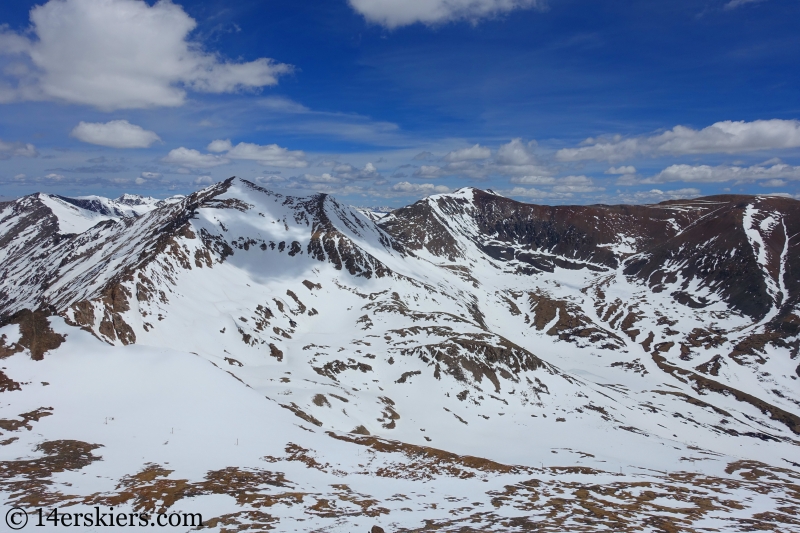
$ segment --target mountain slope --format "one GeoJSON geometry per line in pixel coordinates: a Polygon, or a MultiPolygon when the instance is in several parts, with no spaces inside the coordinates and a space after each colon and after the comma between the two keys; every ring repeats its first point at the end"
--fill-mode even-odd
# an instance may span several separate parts
{"type": "MultiPolygon", "coordinates": [[[[81,350],[92,354],[73,364],[89,369],[99,354],[139,353],[156,372],[158,357],[176,361],[171,376],[179,394],[197,394],[179,368],[207,369],[210,393],[230,409],[263,414],[234,422],[231,431],[269,431],[300,425],[274,442],[288,455],[262,450],[282,466],[299,461],[306,491],[339,483],[324,476],[354,476],[377,507],[385,508],[397,529],[421,527],[423,516],[455,531],[472,512],[416,507],[412,518],[388,504],[390,495],[419,489],[416,483],[390,489],[395,478],[426,479],[443,485],[493,472],[500,486],[465,483],[447,494],[527,508],[518,498],[532,475],[547,477],[545,484],[595,483],[624,490],[645,478],[678,498],[672,487],[697,487],[698,474],[725,484],[739,496],[767,488],[741,485],[740,474],[748,468],[768,469],[776,479],[792,479],[800,425],[797,380],[796,249],[797,202],[774,198],[720,197],[647,206],[535,207],[471,188],[431,197],[381,218],[370,217],[325,195],[287,198],[244,180],[231,179],[137,216],[107,214],[78,234],[59,230],[63,215],[52,199],[34,195],[0,206],[2,344],[11,383],[52,382],[57,358],[73,360],[81,350]],[[216,387],[241,387],[251,398],[227,402],[216,387]],[[371,480],[376,475],[389,483],[383,496],[371,480]],[[371,450],[370,467],[361,466],[360,449],[371,450]],[[395,460],[406,464],[406,474],[396,473],[395,460]]],[[[141,459],[79,424],[57,437],[103,444],[125,464],[107,475],[113,479],[175,460],[155,451],[141,459]]],[[[27,422],[44,416],[28,386],[6,385],[5,396],[29,399],[8,405],[27,422]]],[[[234,462],[221,447],[208,461],[184,462],[179,474],[195,479],[234,462]]],[[[73,424],[78,410],[48,395],[54,413],[36,424],[46,436],[51,419],[73,424]]],[[[10,459],[35,448],[36,437],[7,443],[2,449],[10,459]]],[[[616,527],[659,514],[650,507],[633,517],[612,519],[616,527]]],[[[486,527],[501,527],[503,513],[481,519],[486,527]]],[[[319,501],[355,501],[340,493],[315,499],[319,501]]],[[[749,519],[773,503],[753,504],[749,519]]],[[[164,391],[153,385],[145,395],[160,399],[164,391]]],[[[300,513],[311,512],[312,504],[301,498],[300,513]]],[[[348,513],[330,510],[330,520],[348,513]]]]}

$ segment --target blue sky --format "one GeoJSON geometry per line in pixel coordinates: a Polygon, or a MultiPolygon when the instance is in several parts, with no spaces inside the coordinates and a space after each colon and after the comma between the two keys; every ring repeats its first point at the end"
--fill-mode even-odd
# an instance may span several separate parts
{"type": "Polygon", "coordinates": [[[328,192],[357,205],[403,205],[425,195],[471,185],[535,203],[641,203],[728,192],[753,194],[780,193],[800,197],[800,11],[798,0],[621,1],[553,0],[274,0],[160,2],[137,0],[41,0],[2,3],[0,19],[0,196],[13,197],[38,191],[72,195],[137,193],[159,197],[188,192],[235,174],[292,193],[328,192]]]}

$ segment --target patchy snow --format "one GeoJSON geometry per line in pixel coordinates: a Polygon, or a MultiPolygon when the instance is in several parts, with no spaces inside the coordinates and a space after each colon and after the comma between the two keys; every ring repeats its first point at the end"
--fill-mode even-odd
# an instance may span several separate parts
{"type": "Polygon", "coordinates": [[[58,219],[59,229],[61,233],[70,234],[83,233],[101,221],[109,220],[116,217],[102,214],[75,206],[54,196],[40,193],[39,198],[43,204],[49,208],[58,219]]]}

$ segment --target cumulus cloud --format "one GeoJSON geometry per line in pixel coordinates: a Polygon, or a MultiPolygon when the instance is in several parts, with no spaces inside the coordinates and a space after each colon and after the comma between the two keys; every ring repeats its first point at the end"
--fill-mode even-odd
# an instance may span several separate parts
{"type": "Polygon", "coordinates": [[[415,177],[432,179],[430,178],[438,178],[446,175],[446,171],[444,171],[441,167],[434,165],[422,165],[413,172],[415,177]]]}
{"type": "Polygon", "coordinates": [[[210,143],[207,147],[208,151],[216,153],[225,152],[232,149],[233,145],[229,139],[224,140],[215,140],[210,143]]]}
{"type": "Polygon", "coordinates": [[[146,171],[141,173],[140,178],[147,180],[150,179],[148,180],[158,179],[162,177],[162,174],[155,172],[148,172],[146,171]]]}
{"type": "MultiPolygon", "coordinates": [[[[308,163],[305,159],[305,153],[299,150],[291,151],[276,144],[262,145],[241,142],[227,150],[226,157],[233,159],[247,160],[256,161],[259,165],[289,168],[300,168],[307,167],[308,163]]],[[[214,148],[218,150],[219,146],[214,144],[221,141],[214,141],[209,145],[209,149],[214,148]]],[[[227,141],[229,145],[231,141],[227,141]]]]}
{"type": "Polygon", "coordinates": [[[521,139],[517,138],[499,147],[493,161],[485,169],[485,173],[495,173],[510,176],[546,176],[552,173],[551,170],[540,164],[534,155],[533,150],[536,145],[534,141],[524,143],[521,139]]]}
{"type": "Polygon", "coordinates": [[[562,149],[556,152],[556,159],[563,161],[591,160],[617,162],[641,155],[657,156],[662,155],[680,155],[722,153],[732,154],[759,151],[796,148],[800,147],[800,121],[773,119],[748,122],[742,121],[728,121],[718,122],[701,130],[697,130],[683,126],[676,126],[671,130],[650,137],[625,138],[618,136],[603,138],[590,138],[584,141],[580,147],[562,149]]]}
{"type": "Polygon", "coordinates": [[[22,157],[38,157],[38,153],[34,145],[29,143],[13,142],[5,142],[0,139],[0,160],[8,159],[15,156],[22,157]]]}
{"type": "Polygon", "coordinates": [[[701,183],[718,183],[731,181],[742,182],[751,182],[760,180],[781,179],[800,180],[800,166],[794,166],[781,163],[777,163],[770,165],[755,165],[747,167],[722,165],[718,166],[677,164],[668,167],[654,176],[638,181],[642,183],[690,182],[701,183]]]}
{"type": "Polygon", "coordinates": [[[491,151],[489,148],[480,146],[478,143],[473,146],[468,148],[452,151],[445,155],[444,160],[450,162],[456,162],[474,160],[481,160],[489,158],[491,155],[491,151]]]}
{"type": "Polygon", "coordinates": [[[162,139],[154,132],[146,130],[137,125],[131,124],[126,120],[114,120],[106,123],[94,123],[80,122],[72,131],[70,135],[79,140],[91,144],[115,148],[145,148],[162,139]]]}
{"type": "Polygon", "coordinates": [[[209,154],[203,154],[197,150],[180,147],[170,151],[166,157],[162,158],[162,162],[169,164],[196,169],[211,168],[229,163],[230,160],[221,156],[209,154]]]}
{"type": "MultiPolygon", "coordinates": [[[[483,180],[495,176],[513,177],[518,180],[514,182],[529,184],[546,182],[552,170],[538,161],[534,153],[536,141],[525,142],[517,137],[505,144],[500,145],[494,154],[490,148],[476,144],[470,147],[451,151],[442,157],[434,164],[422,164],[414,170],[413,177],[423,179],[435,179],[447,176],[483,180]]],[[[428,161],[435,158],[430,152],[424,152],[414,157],[414,160],[428,161]]]]}
{"type": "Polygon", "coordinates": [[[11,76],[17,78],[17,86],[4,92],[3,100],[50,99],[93,106],[105,110],[183,105],[187,89],[200,92],[223,93],[275,85],[279,76],[292,72],[292,67],[263,57],[249,62],[230,62],[215,54],[203,51],[201,44],[186,39],[197,23],[181,7],[168,0],[160,0],[151,6],[142,0],[51,0],[30,10],[31,36],[0,30],[0,53],[20,56],[27,62],[11,76]]]}
{"type": "Polygon", "coordinates": [[[241,142],[234,146],[229,139],[212,141],[207,147],[207,151],[218,153],[226,152],[225,156],[231,159],[247,160],[254,161],[264,166],[291,168],[303,168],[308,166],[304,152],[299,150],[291,151],[276,144],[263,145],[241,142]]]}
{"type": "Polygon", "coordinates": [[[204,154],[199,151],[182,147],[171,151],[161,162],[178,165],[190,168],[210,168],[228,163],[232,160],[240,160],[253,161],[263,166],[291,168],[303,168],[308,166],[304,151],[292,151],[274,144],[264,145],[241,142],[234,146],[231,141],[227,140],[214,140],[207,146],[207,150],[221,155],[204,154]]]}
{"type": "Polygon", "coordinates": [[[518,137],[506,144],[500,146],[497,153],[496,162],[501,165],[522,166],[531,164],[535,162],[535,158],[529,150],[530,146],[525,144],[518,137]]]}
{"type": "Polygon", "coordinates": [[[342,179],[351,181],[360,180],[379,180],[383,178],[373,163],[369,162],[361,169],[357,169],[351,165],[347,164],[336,164],[333,169],[337,176],[342,179]]]}
{"type": "Polygon", "coordinates": [[[365,17],[368,21],[392,28],[413,24],[419,22],[426,24],[433,24],[444,23],[457,20],[466,20],[475,21],[514,10],[546,6],[542,0],[349,0],[351,7],[365,17]]]}
{"type": "Polygon", "coordinates": [[[699,131],[678,125],[672,130],[657,136],[653,139],[659,151],[674,154],[733,153],[738,153],[763,150],[794,148],[800,147],[800,120],[759,120],[751,122],[737,121],[726,121],[716,123],[699,131]]]}
{"type": "Polygon", "coordinates": [[[448,193],[452,190],[448,187],[443,185],[435,185],[431,183],[412,183],[405,181],[392,185],[392,191],[406,194],[427,195],[441,193],[448,193]]]}

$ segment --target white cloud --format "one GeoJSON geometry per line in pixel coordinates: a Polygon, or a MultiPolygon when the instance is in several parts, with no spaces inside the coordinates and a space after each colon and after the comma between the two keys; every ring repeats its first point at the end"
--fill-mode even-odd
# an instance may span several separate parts
{"type": "Polygon", "coordinates": [[[500,191],[503,195],[511,197],[531,199],[565,198],[571,196],[570,194],[565,194],[555,193],[540,189],[534,188],[514,187],[513,189],[502,191],[500,191]]]}
{"type": "Polygon", "coordinates": [[[490,162],[478,162],[475,160],[462,160],[460,161],[451,161],[442,166],[436,165],[422,165],[414,171],[413,176],[425,179],[434,179],[446,176],[456,176],[464,178],[480,179],[484,179],[489,175],[490,169],[490,162]]]}
{"type": "Polygon", "coordinates": [[[583,175],[576,175],[557,178],[546,176],[531,176],[515,177],[511,179],[512,183],[523,185],[540,185],[546,188],[535,188],[515,187],[502,193],[508,196],[533,199],[563,199],[572,197],[576,194],[604,191],[603,187],[595,186],[592,179],[583,175]]]}
{"type": "MultiPolygon", "coordinates": [[[[373,181],[377,184],[382,184],[383,177],[372,162],[367,162],[363,168],[359,169],[350,164],[333,161],[324,161],[317,166],[332,167],[331,173],[322,174],[328,182],[346,183],[350,183],[354,181],[373,181]]],[[[311,176],[307,174],[306,177],[311,176]]],[[[318,180],[315,182],[322,182],[318,180]]]]}
{"type": "Polygon", "coordinates": [[[197,185],[209,185],[213,183],[213,180],[211,176],[205,175],[207,176],[199,176],[196,178],[194,183],[197,185]]]}
{"type": "Polygon", "coordinates": [[[342,180],[328,173],[324,173],[318,176],[317,175],[305,174],[302,178],[303,181],[307,183],[320,184],[330,184],[341,183],[342,180]]]}
{"type": "Polygon", "coordinates": [[[700,183],[716,183],[732,181],[745,182],[750,182],[758,180],[777,179],[783,178],[793,180],[800,180],[800,166],[793,166],[781,163],[770,165],[754,165],[749,167],[721,165],[719,166],[678,164],[669,166],[658,174],[649,178],[640,180],[639,183],[693,182],[700,183]]]}
{"type": "Polygon", "coordinates": [[[23,55],[29,53],[31,44],[28,38],[13,32],[7,30],[7,26],[0,26],[0,49],[4,55],[23,55]]]}
{"type": "Polygon", "coordinates": [[[501,165],[520,166],[528,165],[534,163],[535,159],[529,150],[529,146],[525,144],[518,137],[506,144],[500,146],[495,159],[497,163],[501,165]]]}
{"type": "Polygon", "coordinates": [[[166,157],[162,158],[162,162],[169,164],[178,165],[185,167],[197,169],[207,168],[211,168],[229,163],[230,160],[217,155],[203,154],[197,150],[180,147],[170,151],[166,157]]]}
{"type": "Polygon", "coordinates": [[[621,161],[637,155],[641,152],[641,142],[637,139],[623,139],[619,136],[615,136],[608,139],[596,139],[590,138],[584,141],[582,147],[561,149],[556,152],[556,159],[564,161],[596,160],[601,161],[605,160],[611,162],[621,161]]]}
{"type": "Polygon", "coordinates": [[[681,188],[683,189],[669,190],[665,191],[658,189],[654,189],[647,191],[640,191],[632,193],[622,194],[618,196],[619,200],[625,203],[643,204],[644,203],[656,203],[671,200],[693,198],[701,195],[701,190],[694,188],[681,188]]]}
{"type": "MultiPolygon", "coordinates": [[[[277,175],[260,176],[254,179],[265,186],[275,186],[290,190],[311,191],[342,195],[361,194],[373,194],[378,196],[388,191],[364,187],[354,182],[372,181],[374,185],[386,185],[386,181],[373,163],[368,162],[360,169],[353,165],[332,160],[319,161],[316,167],[329,167],[331,171],[318,174],[306,173],[289,177],[277,175]]],[[[272,171],[276,174],[280,172],[272,171]]],[[[230,155],[229,151],[226,156],[230,155]]]]}
{"type": "Polygon", "coordinates": [[[162,139],[154,132],[146,130],[137,125],[131,124],[126,120],[114,120],[106,123],[94,123],[80,122],[72,131],[70,135],[75,138],[86,143],[115,148],[145,148],[162,139]]]}
{"type": "Polygon", "coordinates": [[[429,183],[412,183],[405,181],[392,185],[392,191],[397,192],[411,194],[420,194],[427,195],[439,193],[447,193],[451,191],[449,187],[442,185],[436,185],[429,183]]]}
{"type": "Polygon", "coordinates": [[[414,171],[414,176],[424,178],[437,178],[445,175],[445,171],[441,167],[433,165],[423,165],[414,171]]]}
{"type": "Polygon", "coordinates": [[[674,154],[731,153],[739,153],[762,150],[794,148],[800,147],[800,121],[772,119],[774,120],[759,120],[751,122],[737,121],[726,121],[717,123],[698,131],[678,125],[672,130],[655,137],[654,141],[659,151],[674,154]]]}
{"type": "Polygon", "coordinates": [[[276,144],[263,145],[241,142],[234,146],[231,140],[213,140],[206,148],[211,152],[215,152],[222,155],[203,154],[199,151],[182,147],[171,151],[162,161],[166,163],[179,165],[191,168],[210,168],[228,163],[232,160],[241,160],[254,161],[263,166],[294,168],[303,168],[309,166],[303,151],[291,151],[276,144]]]}
{"type": "Polygon", "coordinates": [[[417,23],[432,24],[443,23],[463,19],[473,21],[518,9],[537,7],[544,7],[545,3],[541,0],[349,0],[351,7],[362,15],[369,21],[391,28],[417,23]]]}
{"type": "Polygon", "coordinates": [[[784,180],[780,179],[771,179],[764,182],[761,182],[760,185],[766,187],[782,187],[786,185],[788,183],[784,180]]]}
{"type": "Polygon", "coordinates": [[[353,172],[356,170],[353,166],[349,164],[345,164],[333,163],[333,171],[336,172],[347,172],[345,173],[353,172]]]}
{"type": "Polygon", "coordinates": [[[444,159],[445,161],[454,162],[474,160],[480,160],[489,158],[491,155],[491,151],[489,148],[480,146],[479,144],[475,144],[474,146],[459,150],[452,151],[445,155],[444,159]]]}
{"type": "Polygon", "coordinates": [[[597,192],[605,190],[603,187],[598,187],[590,185],[559,185],[554,187],[550,190],[555,193],[582,193],[597,192]]]}
{"type": "Polygon", "coordinates": [[[308,166],[308,162],[305,159],[305,153],[299,150],[291,151],[276,144],[262,145],[241,142],[235,146],[228,148],[227,147],[231,145],[230,141],[221,141],[217,140],[210,143],[208,149],[212,151],[220,151],[224,148],[227,148],[226,157],[233,159],[247,160],[256,161],[259,165],[290,168],[303,168],[308,166]]]}
{"type": "Polygon", "coordinates": [[[511,183],[526,185],[552,185],[556,183],[556,178],[549,176],[523,176],[519,177],[511,177],[511,183]]]}
{"type": "Polygon", "coordinates": [[[555,185],[551,190],[557,193],[584,193],[601,191],[605,188],[595,186],[592,179],[583,175],[577,176],[568,176],[557,179],[555,185]]]}
{"type": "Polygon", "coordinates": [[[18,86],[3,99],[52,99],[93,106],[105,110],[183,105],[187,89],[201,92],[220,93],[276,85],[278,76],[291,72],[293,67],[264,58],[248,62],[229,62],[214,54],[203,51],[201,44],[186,39],[197,23],[181,7],[168,0],[161,0],[150,6],[142,0],[51,0],[45,4],[34,7],[30,13],[32,38],[5,30],[0,35],[0,47],[3,53],[24,56],[29,63],[28,72],[19,77],[18,86]]]}
{"type": "Polygon", "coordinates": [[[650,137],[624,138],[617,136],[607,138],[590,138],[584,141],[581,147],[562,149],[556,152],[556,158],[562,161],[596,160],[613,162],[620,161],[639,155],[677,155],[723,153],[733,154],[767,150],[787,149],[800,147],[800,121],[773,119],[748,122],[740,121],[728,121],[718,122],[701,130],[696,130],[683,126],[676,126],[671,130],[650,137]]]}
{"type": "Polygon", "coordinates": [[[162,175],[160,173],[152,172],[146,172],[146,171],[141,173],[140,178],[147,180],[148,179],[157,179],[161,178],[162,175]]]}
{"type": "Polygon", "coordinates": [[[218,153],[225,152],[231,150],[233,146],[230,140],[226,139],[227,140],[214,140],[207,146],[207,150],[211,152],[218,153]]]}
{"type": "Polygon", "coordinates": [[[618,167],[612,167],[605,171],[605,174],[618,175],[635,174],[637,169],[633,166],[620,166],[618,167]]]}
{"type": "Polygon", "coordinates": [[[365,189],[357,185],[352,185],[326,173],[319,176],[307,174],[287,180],[274,176],[260,178],[259,181],[267,185],[277,183],[280,187],[288,189],[313,191],[322,193],[347,195],[354,194],[364,194],[365,189]]]}
{"type": "Polygon", "coordinates": [[[521,139],[517,138],[499,147],[494,159],[488,167],[483,170],[484,175],[491,173],[496,173],[508,176],[545,176],[552,173],[550,170],[540,165],[533,153],[532,150],[536,145],[535,141],[524,143],[521,139]]]}
{"type": "MultiPolygon", "coordinates": [[[[438,163],[421,164],[413,170],[413,177],[428,180],[451,176],[476,180],[484,180],[501,176],[513,179],[514,183],[527,184],[541,184],[548,183],[553,170],[537,160],[534,150],[537,145],[535,141],[526,142],[518,137],[493,149],[477,144],[469,147],[448,152],[444,156],[436,157],[430,152],[418,153],[413,159],[424,163],[426,160],[437,159],[438,163]]],[[[393,176],[406,178],[406,174],[396,172],[393,176]]],[[[397,166],[398,170],[416,165],[397,166]]]]}
{"type": "Polygon", "coordinates": [[[0,160],[8,159],[15,156],[24,157],[36,157],[39,155],[34,145],[29,143],[13,142],[5,142],[0,139],[0,160]]]}
{"type": "Polygon", "coordinates": [[[527,185],[538,185],[564,187],[592,187],[593,183],[592,179],[583,175],[578,176],[569,176],[558,178],[547,176],[532,176],[512,177],[511,182],[516,184],[527,185]]]}

